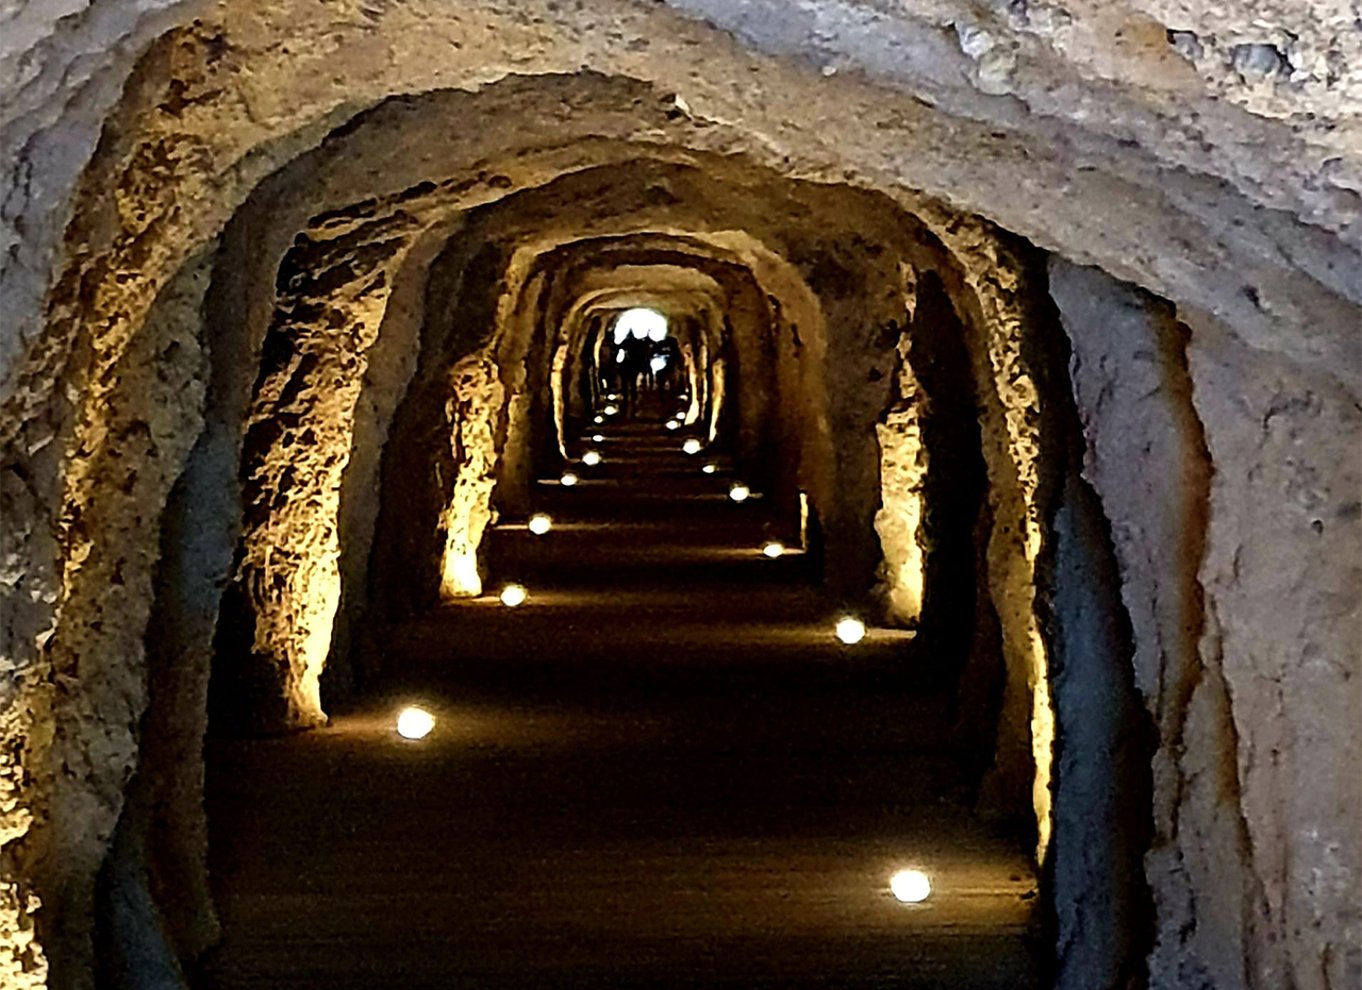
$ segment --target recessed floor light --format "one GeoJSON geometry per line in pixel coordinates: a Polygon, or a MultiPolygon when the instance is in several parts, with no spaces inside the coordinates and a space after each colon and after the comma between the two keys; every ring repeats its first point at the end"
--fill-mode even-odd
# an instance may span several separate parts
{"type": "Polygon", "coordinates": [[[929,897],[932,891],[930,879],[924,872],[914,869],[906,869],[896,872],[890,879],[890,889],[896,899],[903,903],[921,903],[929,897]]]}
{"type": "Polygon", "coordinates": [[[421,708],[414,706],[410,706],[405,708],[400,712],[396,721],[396,730],[403,738],[415,740],[423,738],[431,732],[435,724],[435,719],[430,713],[421,708]]]}
{"type": "Polygon", "coordinates": [[[512,608],[517,607],[525,602],[528,596],[526,588],[520,584],[512,583],[505,586],[502,590],[499,597],[502,604],[512,608]]]}
{"type": "Polygon", "coordinates": [[[847,645],[853,645],[859,642],[864,638],[866,631],[865,625],[860,619],[850,616],[845,616],[836,623],[835,630],[836,637],[843,643],[847,645]]]}

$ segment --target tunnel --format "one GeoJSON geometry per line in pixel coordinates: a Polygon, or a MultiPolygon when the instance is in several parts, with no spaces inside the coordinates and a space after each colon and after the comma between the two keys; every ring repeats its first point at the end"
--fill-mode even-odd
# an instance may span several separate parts
{"type": "Polygon", "coordinates": [[[1099,990],[1338,990],[1362,980],[1362,482],[1361,35],[1324,0],[1302,4],[727,2],[200,2],[101,0],[86,5],[20,4],[0,13],[4,106],[1,406],[0,986],[81,990],[436,987],[877,987],[1099,990]]]}

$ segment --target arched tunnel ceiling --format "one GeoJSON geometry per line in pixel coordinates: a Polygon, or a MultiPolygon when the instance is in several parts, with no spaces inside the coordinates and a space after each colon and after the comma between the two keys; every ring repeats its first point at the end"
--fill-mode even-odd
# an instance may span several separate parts
{"type": "MultiPolygon", "coordinates": [[[[805,325],[817,323],[814,291],[836,297],[857,296],[863,283],[851,274],[861,269],[893,271],[896,257],[922,250],[912,237],[921,224],[876,196],[851,190],[784,180],[731,159],[714,162],[711,169],[646,159],[574,172],[470,211],[450,243],[469,253],[484,239],[506,246],[505,281],[524,283],[536,270],[589,271],[600,267],[663,262],[731,279],[744,271],[764,293],[782,297],[790,311],[806,313],[805,325]],[[806,276],[825,283],[810,289],[806,276]],[[889,244],[896,250],[881,254],[889,244]]],[[[364,223],[375,224],[376,207],[368,206],[364,223]]],[[[892,310],[899,305],[896,299],[885,299],[892,310]]]]}
{"type": "MultiPolygon", "coordinates": [[[[1355,145],[1356,124],[1339,99],[1356,89],[1355,75],[1323,66],[1349,66],[1347,37],[1326,10],[1225,11],[1215,17],[1163,4],[1132,4],[1119,11],[1023,11],[990,16],[944,4],[915,16],[856,4],[805,4],[777,14],[760,5],[688,4],[717,27],[658,6],[619,2],[569,9],[554,4],[469,7],[410,2],[370,16],[301,2],[284,7],[168,5],[113,33],[145,39],[192,12],[204,17],[154,48],[129,91],[120,128],[82,187],[92,193],[72,238],[90,259],[67,271],[68,281],[91,264],[128,268],[131,251],[162,264],[138,266],[151,291],[201,239],[211,236],[259,178],[322,139],[334,124],[395,94],[411,94],[350,125],[353,133],[381,119],[383,137],[363,155],[344,149],[373,188],[392,175],[431,172],[431,161],[472,162],[535,144],[526,121],[549,119],[545,139],[573,114],[600,125],[611,88],[638,117],[615,131],[628,139],[745,153],[790,175],[875,186],[943,220],[913,189],[981,214],[1075,260],[1091,262],[1231,324],[1251,342],[1328,362],[1354,352],[1335,330],[1343,316],[1333,297],[1357,295],[1327,231],[1348,232],[1357,223],[1356,163],[1342,152],[1355,145]],[[1212,72],[1213,53],[1250,30],[1293,39],[1295,93],[1253,76],[1249,58],[1233,74],[1212,72]],[[513,73],[577,72],[583,66],[642,83],[587,77],[549,82],[546,115],[519,97],[497,108],[500,84],[476,94],[431,92],[441,87],[484,86],[513,73]],[[497,126],[449,126],[451,103],[482,104],[497,126]],[[122,217],[95,209],[107,188],[121,188],[122,217]],[[1307,107],[1321,119],[1287,126],[1272,119],[1307,107]],[[416,154],[397,135],[409,123],[431,154],[416,154]],[[1200,39],[1201,53],[1183,57],[1176,42],[1200,39]],[[174,185],[163,185],[165,160],[176,162],[174,185]],[[345,76],[334,73],[337,52],[345,52],[345,76]],[[1160,24],[1176,34],[1157,45],[1160,24]]],[[[21,183],[5,195],[7,224],[26,235],[5,257],[4,290],[12,332],[2,358],[9,369],[34,335],[71,184],[94,136],[89,119],[53,121],[65,93],[58,79],[39,73],[14,104],[30,112],[9,139],[33,152],[64,143],[42,184],[21,183]]],[[[82,18],[57,28],[34,15],[22,19],[17,43],[42,49],[108,42],[109,27],[82,18]]],[[[82,96],[92,107],[107,107],[126,62],[94,79],[82,96]]],[[[7,395],[17,388],[12,370],[4,375],[7,395]]],[[[138,304],[107,300],[111,310],[138,304]]]]}
{"type": "MultiPolygon", "coordinates": [[[[371,306],[362,334],[418,313],[428,263],[441,252],[479,249],[494,301],[535,316],[622,302],[613,289],[590,299],[580,285],[613,266],[680,263],[710,275],[725,291],[797,306],[849,333],[854,298],[838,298],[839,272],[873,268],[876,286],[895,288],[894,265],[934,252],[973,260],[954,272],[982,311],[998,385],[987,434],[1011,439],[1020,494],[997,530],[1037,535],[1047,495],[1028,416],[1048,385],[1029,374],[1023,342],[1031,307],[1061,307],[1090,449],[1082,474],[1100,490],[1113,542],[1148,535],[1158,552],[1133,554],[1125,601],[1145,616],[1147,667],[1176,688],[1151,703],[1177,723],[1160,743],[1172,769],[1158,787],[1184,810],[1165,863],[1149,862],[1161,933],[1264,953],[1291,952],[1294,978],[1341,965],[1331,940],[1353,901],[1319,885],[1340,796],[1356,798],[1346,680],[1356,681],[1355,607],[1358,244],[1362,234],[1362,37],[1345,0],[1169,0],[891,3],[887,0],[491,0],[285,0],[93,0],[88,4],[8,4],[0,15],[0,146],[13,164],[0,185],[0,432],[6,447],[6,593],[14,608],[0,652],[13,651],[17,700],[0,729],[36,748],[0,769],[4,827],[59,870],[92,881],[132,765],[146,685],[142,661],[164,505],[208,413],[239,427],[248,401],[209,375],[251,376],[260,336],[314,329],[277,318],[275,279],[288,252],[405,251],[388,311],[371,306]],[[1029,290],[1008,231],[1050,251],[1055,296],[1029,290]],[[1234,854],[1228,833],[1256,857],[1210,898],[1182,886],[1234,854]],[[1228,771],[1213,815],[1197,809],[1208,766],[1228,771]],[[80,814],[51,816],[54,793],[80,814]],[[1108,272],[1174,304],[1111,283],[1108,272]]],[[[866,376],[830,370],[831,407],[872,420],[884,406],[866,376]]],[[[231,502],[236,438],[217,421],[202,431],[232,472],[197,482],[231,502]]],[[[1033,599],[1011,597],[1008,642],[1042,643],[1033,599]]],[[[869,335],[889,301],[870,299],[858,315],[869,335]]],[[[0,915],[33,911],[0,886],[0,915]]],[[[502,323],[483,298],[475,331],[502,323]]],[[[328,384],[359,388],[339,360],[328,384]]],[[[349,427],[328,416],[338,450],[349,427]]],[[[203,516],[230,528],[232,508],[203,516]]]]}
{"type": "MultiPolygon", "coordinates": [[[[712,278],[692,268],[679,265],[655,264],[650,265],[632,264],[621,264],[589,271],[580,279],[583,292],[627,291],[650,292],[654,298],[660,298],[669,293],[693,295],[712,295],[717,293],[718,285],[712,278]]],[[[616,302],[611,305],[626,307],[636,304],[616,302]]]]}

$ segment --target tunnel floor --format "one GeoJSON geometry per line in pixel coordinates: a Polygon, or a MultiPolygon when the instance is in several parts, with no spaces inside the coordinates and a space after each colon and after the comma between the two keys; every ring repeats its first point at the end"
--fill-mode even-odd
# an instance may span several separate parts
{"type": "Polygon", "coordinates": [[[948,690],[904,632],[874,629],[853,648],[831,636],[834,604],[821,598],[801,552],[768,560],[758,548],[792,526],[759,496],[737,505],[725,497],[733,475],[727,459],[680,453],[682,436],[647,418],[600,426],[604,460],[571,489],[546,479],[535,498],[556,523],[542,538],[509,520],[490,534],[488,594],[388,631],[383,688],[323,730],[278,739],[212,741],[208,752],[211,865],[226,935],[197,982],[205,988],[664,987],[682,986],[992,988],[1038,987],[1035,879],[1024,850],[969,814],[962,757],[951,742],[948,690]],[[934,895],[922,905],[899,904],[886,887],[891,873],[920,866],[933,876],[934,895]],[[435,732],[416,743],[395,736],[393,715],[409,701],[437,715],[435,732]],[[517,609],[503,607],[494,594],[507,579],[524,583],[530,598],[517,609]]]}

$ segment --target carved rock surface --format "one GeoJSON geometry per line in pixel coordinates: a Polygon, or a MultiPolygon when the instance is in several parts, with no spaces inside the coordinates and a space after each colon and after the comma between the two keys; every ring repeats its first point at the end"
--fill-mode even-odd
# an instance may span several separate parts
{"type": "MultiPolygon", "coordinates": [[[[335,645],[333,619],[362,585],[385,443],[401,440],[401,399],[441,315],[410,281],[456,269],[486,279],[484,325],[443,329],[465,341],[535,312],[562,314],[566,340],[596,311],[566,298],[589,279],[549,278],[540,256],[572,267],[573,238],[688,237],[685,265],[750,272],[688,291],[713,343],[719,298],[732,306],[749,374],[764,352],[745,327],[771,319],[771,377],[724,397],[756,446],[758,412],[780,412],[774,436],[806,445],[785,484],[818,492],[847,560],[848,584],[873,550],[880,453],[871,434],[887,403],[892,354],[874,336],[902,311],[902,269],[922,261],[903,243],[931,239],[956,267],[951,293],[974,357],[991,522],[986,574],[1008,659],[998,763],[1014,786],[1034,761],[1042,766],[1030,801],[1049,819],[1047,636],[1036,580],[1050,552],[1057,496],[1055,410],[1073,399],[1085,433],[1084,474],[1108,523],[1131,640],[1132,677],[1157,734],[1146,875],[1156,910],[1148,960],[1155,987],[1337,989],[1362,976],[1358,688],[1362,345],[1362,33],[1346,0],[1170,0],[884,3],[879,0],[297,1],[60,0],[0,6],[0,454],[0,984],[41,987],[49,976],[33,927],[41,872],[66,914],[45,938],[72,969],[51,974],[54,985],[82,986],[95,875],[120,815],[148,700],[146,636],[171,489],[189,466],[170,571],[186,575],[189,640],[160,643],[192,672],[164,697],[201,701],[239,493],[246,495],[246,573],[259,582],[253,641],[314,677],[335,645]],[[810,200],[773,201],[759,174],[835,187],[845,225],[782,239],[782,208],[812,228],[810,200]],[[1052,253],[1048,288],[1072,350],[1071,383],[1052,380],[1032,346],[1049,313],[1044,278],[1024,266],[1037,250],[1052,253]],[[491,259],[432,260],[481,209],[506,224],[491,259]],[[723,174],[732,187],[706,201],[668,169],[723,174]],[[275,273],[290,250],[306,255],[307,279],[275,288],[275,273]],[[494,205],[553,185],[574,178],[517,216],[494,205]],[[795,371],[797,349],[829,373],[823,393],[795,371]],[[274,435],[235,465],[242,423],[274,435]],[[611,197],[610,172],[636,180],[639,202],[611,197]],[[794,395],[817,427],[800,434],[787,401],[794,395]]],[[[510,348],[430,408],[479,411],[446,419],[445,457],[465,473],[451,517],[474,557],[499,455],[550,359],[510,348]]],[[[203,730],[202,712],[164,726],[169,751],[191,752],[203,730]]],[[[310,680],[285,723],[320,719],[310,680]]],[[[197,771],[161,782],[181,805],[192,800],[197,771]]],[[[1097,519],[1073,516],[1065,539],[1102,531],[1097,519]]],[[[530,447],[512,450],[512,473],[527,477],[530,447]]],[[[884,449],[911,435],[910,424],[890,422],[884,449]]]]}

